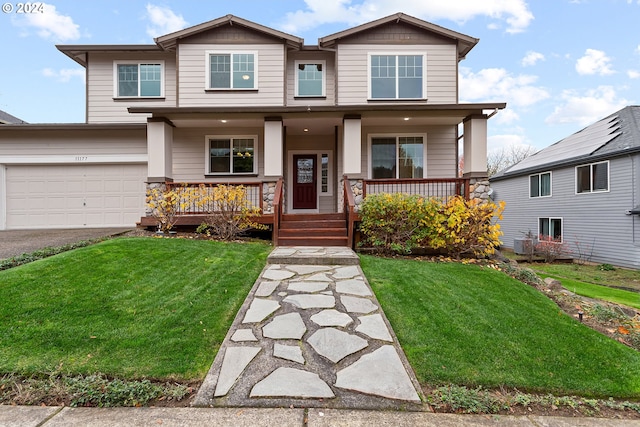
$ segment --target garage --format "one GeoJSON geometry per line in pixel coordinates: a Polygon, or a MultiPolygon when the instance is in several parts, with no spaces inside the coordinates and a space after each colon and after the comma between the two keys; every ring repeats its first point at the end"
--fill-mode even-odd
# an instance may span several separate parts
{"type": "Polygon", "coordinates": [[[35,165],[6,165],[5,174],[6,198],[6,229],[55,228],[104,227],[134,226],[145,212],[145,183],[147,171],[147,164],[39,164],[35,165]]]}

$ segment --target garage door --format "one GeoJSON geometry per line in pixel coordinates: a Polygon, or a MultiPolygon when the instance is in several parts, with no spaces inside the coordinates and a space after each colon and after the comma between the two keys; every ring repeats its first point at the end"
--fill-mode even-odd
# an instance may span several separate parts
{"type": "Polygon", "coordinates": [[[6,167],[6,213],[7,229],[93,227],[134,226],[144,213],[145,183],[147,169],[146,165],[137,164],[121,165],[88,165],[19,165],[6,167]]]}

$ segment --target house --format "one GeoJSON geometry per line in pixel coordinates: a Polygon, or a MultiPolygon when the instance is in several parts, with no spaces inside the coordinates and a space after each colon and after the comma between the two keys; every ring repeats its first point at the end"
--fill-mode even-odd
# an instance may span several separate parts
{"type": "Polygon", "coordinates": [[[11,124],[18,124],[23,123],[21,124],[27,123],[22,120],[12,115],[7,113],[4,111],[0,110],[0,125],[11,124]]]}
{"type": "Polygon", "coordinates": [[[640,106],[628,106],[529,157],[491,178],[492,197],[507,202],[501,223],[504,246],[510,248],[517,247],[526,234],[550,236],[560,240],[571,251],[574,258],[632,268],[640,268],[640,120],[640,106]]]}
{"type": "MultiPolygon", "coordinates": [[[[401,13],[320,38],[317,45],[305,45],[303,39],[230,15],[156,38],[153,45],[59,45],[58,49],[86,69],[86,124],[7,125],[0,130],[0,182],[8,190],[0,204],[0,229],[129,225],[154,225],[144,210],[145,191],[149,188],[206,183],[245,184],[252,202],[262,210],[263,221],[274,228],[274,239],[289,237],[286,243],[348,244],[346,236],[329,240],[330,230],[317,231],[326,238],[325,242],[308,240],[311,232],[286,231],[291,220],[304,219],[316,224],[349,223],[352,229],[358,204],[367,193],[399,191],[446,197],[455,194],[482,196],[487,191],[486,148],[488,118],[506,105],[502,103],[458,103],[458,64],[479,41],[474,38],[401,13]],[[457,178],[458,145],[463,138],[465,176],[457,178]]],[[[194,224],[202,219],[190,212],[182,216],[179,224],[194,224]]]]}

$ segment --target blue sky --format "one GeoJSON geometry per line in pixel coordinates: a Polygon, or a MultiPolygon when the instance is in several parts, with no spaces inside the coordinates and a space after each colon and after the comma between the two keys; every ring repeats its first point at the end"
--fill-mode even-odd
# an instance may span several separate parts
{"type": "Polygon", "coordinates": [[[152,44],[154,37],[229,14],[235,15],[304,38],[306,44],[317,44],[317,38],[397,12],[402,12],[480,39],[479,43],[460,64],[460,102],[507,102],[508,106],[489,121],[489,150],[522,144],[543,148],[628,105],[640,105],[640,0],[394,0],[238,0],[234,2],[185,0],[94,0],[88,1],[56,0],[38,5],[32,13],[18,13],[19,2],[5,2],[0,13],[2,56],[0,65],[0,109],[31,123],[85,122],[84,69],[54,48],[56,44],[152,44]]]}

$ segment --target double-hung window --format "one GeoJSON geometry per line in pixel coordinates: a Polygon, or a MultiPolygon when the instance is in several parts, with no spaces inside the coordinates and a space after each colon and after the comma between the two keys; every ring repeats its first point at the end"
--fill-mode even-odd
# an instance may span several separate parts
{"type": "Polygon", "coordinates": [[[579,193],[604,192],[609,191],[609,162],[605,161],[576,167],[576,192],[579,193]]]}
{"type": "Polygon", "coordinates": [[[538,232],[539,236],[547,238],[551,238],[559,242],[562,242],[562,218],[539,218],[539,228],[538,232]]]}
{"type": "Polygon", "coordinates": [[[257,89],[257,53],[253,52],[207,52],[206,58],[207,72],[207,79],[206,88],[213,90],[246,90],[257,89]]]}
{"type": "Polygon", "coordinates": [[[255,174],[256,168],[256,142],[257,140],[255,136],[206,136],[206,174],[212,175],[255,174]]]}
{"type": "Polygon", "coordinates": [[[136,63],[132,62],[118,62],[114,64],[115,83],[115,97],[163,97],[163,62],[136,63]]]}
{"type": "Polygon", "coordinates": [[[371,54],[369,57],[369,99],[389,99],[393,100],[408,99],[425,99],[425,72],[426,68],[425,61],[425,55],[421,54],[404,54],[400,55],[392,54],[371,54]]]}
{"type": "Polygon", "coordinates": [[[425,142],[426,138],[422,135],[408,135],[406,136],[375,136],[371,138],[370,146],[371,160],[371,176],[373,179],[424,178],[425,168],[425,142]]]}
{"type": "Polygon", "coordinates": [[[529,177],[530,183],[529,181],[530,198],[542,197],[546,197],[551,196],[551,172],[546,172],[544,173],[530,175],[529,177]]]}
{"type": "Polygon", "coordinates": [[[325,75],[326,65],[325,61],[295,61],[295,97],[325,97],[325,75]]]}

